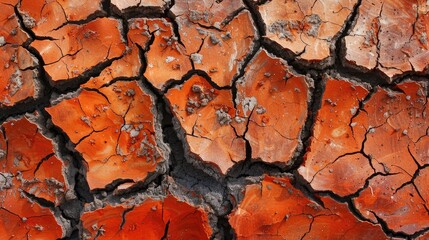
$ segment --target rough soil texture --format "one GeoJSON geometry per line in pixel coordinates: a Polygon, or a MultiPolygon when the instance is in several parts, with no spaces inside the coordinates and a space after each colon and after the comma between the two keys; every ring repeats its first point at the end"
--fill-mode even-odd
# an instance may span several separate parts
{"type": "Polygon", "coordinates": [[[429,2],[421,0],[109,0],[80,1],[75,0],[0,0],[0,239],[364,239],[429,239],[429,38],[429,2]]]}

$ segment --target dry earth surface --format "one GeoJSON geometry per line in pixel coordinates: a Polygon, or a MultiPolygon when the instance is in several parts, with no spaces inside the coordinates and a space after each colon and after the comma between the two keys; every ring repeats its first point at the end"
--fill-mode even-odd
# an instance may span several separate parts
{"type": "Polygon", "coordinates": [[[386,239],[429,239],[429,63],[429,1],[419,0],[38,0],[0,0],[0,239],[386,239]]]}

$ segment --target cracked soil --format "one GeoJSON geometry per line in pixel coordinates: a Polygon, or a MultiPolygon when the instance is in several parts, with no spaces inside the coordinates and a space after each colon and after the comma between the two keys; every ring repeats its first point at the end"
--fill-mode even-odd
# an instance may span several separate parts
{"type": "Polygon", "coordinates": [[[429,2],[422,0],[20,0],[0,0],[0,239],[328,239],[429,239],[429,37],[429,2]]]}

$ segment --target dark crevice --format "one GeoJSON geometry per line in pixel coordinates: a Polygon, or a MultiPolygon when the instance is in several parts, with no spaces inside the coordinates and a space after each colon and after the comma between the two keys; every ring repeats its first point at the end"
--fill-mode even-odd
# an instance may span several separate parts
{"type": "Polygon", "coordinates": [[[12,215],[17,217],[21,219],[22,219],[22,217],[15,213],[11,211],[6,208],[2,207],[0,207],[0,209],[5,211],[12,215]]]}
{"type": "Polygon", "coordinates": [[[345,23],[345,25],[339,35],[334,45],[335,45],[335,65],[338,66],[342,66],[343,64],[344,54],[345,46],[342,46],[342,43],[345,37],[349,35],[357,20],[359,16],[359,12],[361,4],[362,4],[362,0],[358,0],[352,10],[345,23]]]}
{"type": "Polygon", "coordinates": [[[85,167],[85,161],[81,154],[75,150],[68,147],[71,142],[68,136],[58,127],[51,123],[50,115],[43,109],[40,112],[43,117],[48,124],[46,126],[48,131],[53,134],[56,141],[58,145],[58,151],[59,155],[68,158],[68,156],[71,157],[71,162],[73,167],[78,170],[74,178],[76,182],[75,185],[75,190],[79,198],[84,202],[89,202],[93,201],[93,197],[90,192],[88,184],[85,176],[82,172],[87,172],[84,171],[85,167]]]}
{"type": "Polygon", "coordinates": [[[162,93],[164,93],[168,92],[168,90],[180,85],[184,84],[184,83],[195,75],[202,77],[215,89],[219,90],[223,90],[227,89],[228,90],[232,88],[229,86],[219,87],[216,83],[212,81],[211,77],[205,72],[202,70],[197,70],[199,69],[195,70],[190,70],[185,74],[184,74],[180,80],[170,80],[164,85],[162,93]]]}
{"type": "Polygon", "coordinates": [[[128,47],[130,44],[128,37],[129,29],[128,21],[126,19],[122,18],[120,18],[121,26],[121,28],[119,29],[124,42],[125,42],[126,46],[127,46],[125,51],[128,51],[128,47]]]}
{"type": "Polygon", "coordinates": [[[91,78],[99,76],[102,71],[108,67],[116,60],[120,60],[123,56],[119,56],[119,57],[112,58],[105,61],[101,62],[89,69],[80,74],[78,77],[67,79],[58,80],[54,81],[50,80],[51,85],[52,85],[55,92],[59,94],[64,94],[66,93],[75,91],[79,89],[82,84],[84,84],[90,80],[91,78]]]}
{"type": "Polygon", "coordinates": [[[50,158],[55,155],[55,153],[51,153],[41,159],[37,164],[33,173],[34,174],[38,171],[43,162],[44,162],[50,158]]]}
{"type": "Polygon", "coordinates": [[[12,106],[4,106],[0,108],[0,122],[4,122],[8,117],[20,115],[42,109],[50,105],[49,100],[52,93],[52,89],[46,77],[46,74],[43,67],[44,63],[43,59],[35,49],[29,46],[32,41],[34,34],[30,29],[26,28],[23,22],[22,17],[19,12],[17,6],[14,7],[15,13],[18,18],[18,22],[20,27],[31,37],[26,43],[22,46],[31,53],[30,54],[36,58],[39,64],[36,66],[37,74],[35,77],[39,82],[40,86],[40,96],[35,99],[33,98],[29,98],[21,101],[17,103],[12,106]]]}
{"type": "Polygon", "coordinates": [[[245,75],[245,71],[249,64],[255,56],[260,49],[260,45],[259,41],[254,41],[254,45],[252,50],[251,50],[249,54],[247,54],[238,70],[238,74],[233,78],[231,87],[232,99],[233,105],[236,110],[237,108],[237,104],[235,100],[236,98],[237,100],[237,90],[238,92],[237,85],[237,81],[245,75]]]}
{"type": "MultiPolygon", "coordinates": [[[[79,199],[75,199],[62,202],[58,208],[64,218],[70,220],[73,233],[76,229],[80,221],[80,212],[82,211],[84,202],[92,202],[93,200],[92,194],[90,192],[88,184],[86,181],[86,177],[82,174],[83,170],[83,163],[84,161],[81,155],[75,151],[70,150],[67,146],[67,142],[70,142],[66,134],[62,132],[63,131],[52,124],[46,124],[47,131],[54,135],[53,139],[56,139],[58,146],[58,154],[62,157],[64,161],[69,161],[72,168],[77,170],[77,171],[73,178],[74,178],[75,186],[74,190],[78,198],[79,199]]],[[[49,116],[43,109],[40,112],[45,119],[44,121],[46,122],[50,121],[49,116]]]]}
{"type": "Polygon", "coordinates": [[[356,78],[373,86],[378,85],[383,86],[388,84],[388,78],[384,73],[377,69],[368,70],[348,63],[345,59],[346,51],[345,41],[345,37],[349,35],[353,28],[359,16],[360,7],[362,3],[362,0],[358,0],[349,16],[343,29],[339,35],[335,43],[335,62],[333,66],[326,69],[330,71],[332,70],[344,76],[352,79],[356,78]]]}
{"type": "MultiPolygon", "coordinates": [[[[221,177],[217,179],[211,174],[220,175],[213,169],[208,164],[198,163],[199,167],[194,165],[199,161],[190,158],[198,158],[198,156],[191,155],[186,149],[187,143],[184,142],[184,136],[179,129],[181,127],[176,126],[173,122],[175,118],[172,114],[170,109],[167,104],[165,98],[159,98],[158,106],[160,107],[159,111],[162,112],[162,126],[164,141],[170,146],[171,150],[168,162],[169,166],[167,173],[169,175],[174,179],[177,184],[182,186],[204,196],[208,196],[212,193],[220,193],[225,198],[224,192],[227,190],[221,177]],[[212,172],[208,175],[207,171],[212,172]]],[[[215,211],[218,211],[223,207],[221,206],[212,205],[215,211]]],[[[220,205],[225,204],[222,198],[220,205]]]]}
{"type": "MultiPolygon", "coordinates": [[[[358,108],[355,113],[354,113],[350,119],[349,124],[353,137],[355,137],[354,134],[354,129],[352,126],[353,121],[357,116],[363,112],[366,112],[365,107],[365,105],[372,97],[378,90],[377,88],[374,88],[369,91],[369,92],[365,97],[364,99],[357,99],[359,104],[358,103],[358,108]]],[[[364,146],[362,143],[361,151],[364,155],[368,157],[365,153],[364,154],[363,147],[364,146]]],[[[365,139],[364,143],[366,141],[365,139]]],[[[365,138],[366,140],[366,135],[365,138]]]]}
{"type": "Polygon", "coordinates": [[[346,153],[342,154],[334,159],[334,160],[326,164],[321,168],[317,171],[316,171],[309,182],[310,182],[310,185],[314,180],[315,178],[329,166],[333,165],[334,164],[338,161],[340,161],[340,159],[344,157],[349,156],[355,155],[361,153],[359,152],[349,152],[351,153],[346,153]]]}
{"type": "Polygon", "coordinates": [[[254,0],[253,2],[257,5],[262,5],[272,0],[254,0]]]}
{"type": "Polygon", "coordinates": [[[369,180],[377,176],[386,176],[386,174],[376,173],[369,177],[366,181],[365,186],[358,191],[354,194],[342,197],[330,191],[317,191],[317,195],[329,197],[334,200],[341,203],[347,203],[348,208],[351,213],[358,219],[362,221],[380,225],[384,232],[388,237],[407,239],[413,239],[419,235],[427,230],[427,229],[422,230],[412,235],[409,235],[402,232],[396,232],[388,228],[387,223],[381,218],[377,216],[374,212],[370,211],[377,220],[378,221],[374,222],[367,218],[363,216],[361,212],[357,209],[353,200],[355,198],[359,196],[360,192],[369,187],[369,180]]]}
{"type": "Polygon", "coordinates": [[[119,227],[120,230],[122,230],[124,225],[126,221],[126,215],[134,209],[134,206],[130,208],[125,210],[124,211],[122,214],[122,219],[121,223],[119,227]]]}
{"type": "Polygon", "coordinates": [[[320,206],[324,207],[324,203],[323,202],[318,195],[316,195],[314,190],[308,182],[299,174],[297,170],[295,170],[291,173],[293,173],[293,182],[292,182],[294,187],[299,190],[306,196],[310,199],[314,201],[320,205],[320,206]]]}
{"type": "Polygon", "coordinates": [[[32,43],[31,42],[32,41],[37,38],[34,32],[26,26],[25,26],[24,22],[23,17],[20,12],[18,8],[18,7],[20,3],[18,3],[18,4],[14,6],[14,10],[16,17],[17,15],[19,27],[26,33],[30,36],[30,40],[31,41],[26,43],[28,44],[32,43]]]}
{"type": "MultiPolygon", "coordinates": [[[[408,185],[412,185],[415,189],[420,198],[425,202],[427,202],[427,201],[423,196],[418,188],[415,183],[415,180],[420,176],[420,172],[426,168],[428,168],[429,166],[429,165],[426,164],[422,166],[418,165],[416,166],[418,167],[417,169],[411,177],[410,175],[411,179],[409,181],[405,182],[395,189],[394,194],[395,194],[400,190],[408,185]]],[[[401,170],[402,170],[405,172],[402,168],[401,170]]],[[[413,157],[412,154],[411,156],[413,157]]]]}
{"type": "Polygon", "coordinates": [[[377,220],[378,224],[382,227],[383,231],[389,236],[394,237],[406,239],[410,239],[411,236],[408,235],[403,232],[396,232],[389,228],[387,222],[386,222],[375,213],[376,212],[370,211],[374,216],[377,220]]]}
{"type": "Polygon", "coordinates": [[[243,2],[244,4],[251,14],[252,18],[258,32],[259,36],[265,36],[266,34],[266,27],[260,14],[258,10],[258,6],[256,5],[254,1],[250,0],[243,0],[243,2]]]}
{"type": "MultiPolygon", "coordinates": [[[[149,80],[144,77],[141,79],[143,86],[155,95],[155,104],[158,110],[158,114],[157,119],[160,120],[163,137],[163,141],[171,148],[170,156],[168,158],[168,168],[166,174],[172,176],[176,183],[194,191],[202,196],[209,195],[212,191],[219,192],[224,196],[225,186],[214,178],[194,165],[195,160],[191,161],[190,156],[186,149],[187,144],[184,139],[185,137],[178,126],[173,122],[178,120],[173,115],[172,110],[164,94],[169,89],[175,86],[183,83],[194,75],[199,75],[203,77],[215,88],[222,89],[213,83],[209,77],[205,72],[198,70],[192,70],[183,76],[181,80],[167,84],[163,92],[153,86],[149,80]]],[[[141,74],[145,72],[147,65],[144,49],[141,49],[140,54],[140,58],[142,63],[141,74]]],[[[211,167],[207,164],[203,164],[203,169],[211,169],[211,167]]],[[[220,209],[221,206],[214,206],[212,207],[220,209]]]]}
{"type": "Polygon", "coordinates": [[[123,179],[120,178],[116,179],[110,183],[106,185],[102,188],[96,188],[90,191],[94,194],[101,194],[99,193],[104,192],[111,193],[112,192],[119,186],[126,183],[131,183],[135,182],[131,179],[123,179]]]}
{"type": "Polygon", "coordinates": [[[71,233],[70,235],[60,239],[61,240],[79,240],[81,239],[79,229],[74,229],[71,233]]]}
{"type": "Polygon", "coordinates": [[[249,129],[249,125],[251,122],[251,118],[254,112],[255,108],[253,108],[250,113],[248,117],[248,122],[247,120],[245,131],[244,129],[243,135],[242,137],[245,142],[245,151],[246,155],[245,162],[249,162],[252,161],[253,157],[252,156],[252,148],[250,142],[246,137],[246,135],[249,129]]]}
{"type": "Polygon", "coordinates": [[[130,187],[126,188],[127,189],[118,190],[117,187],[124,183],[134,183],[134,181],[129,179],[130,180],[124,180],[123,182],[110,185],[110,184],[105,187],[107,188],[100,189],[96,189],[92,191],[94,194],[103,195],[103,193],[114,193],[117,199],[123,198],[125,199],[130,198],[134,196],[139,193],[145,192],[150,186],[161,186],[164,179],[162,172],[150,172],[143,181],[139,181],[134,184],[130,187]]]}
{"type": "MultiPolygon", "coordinates": [[[[100,86],[99,89],[111,86],[112,85],[117,82],[122,81],[122,82],[127,81],[137,81],[141,79],[138,77],[117,77],[115,78],[114,78],[108,82],[105,83],[100,86]]],[[[82,89],[89,90],[94,90],[96,89],[90,88],[84,88],[82,89]]]]}
{"type": "Polygon", "coordinates": [[[307,235],[308,234],[311,232],[313,224],[315,220],[315,218],[313,215],[311,218],[311,222],[310,222],[308,231],[306,231],[302,237],[301,236],[300,240],[303,240],[307,235]]]}
{"type": "Polygon", "coordinates": [[[102,8],[107,14],[109,17],[112,13],[111,8],[111,0],[101,0],[101,4],[102,8]]]}
{"type": "Polygon", "coordinates": [[[314,86],[309,90],[313,93],[308,103],[308,107],[307,111],[308,115],[300,135],[300,141],[302,146],[297,148],[294,159],[293,158],[291,169],[296,169],[300,167],[305,161],[305,156],[310,146],[311,140],[312,135],[313,137],[313,130],[315,125],[317,114],[322,105],[323,94],[325,90],[326,84],[326,79],[322,76],[317,76],[317,74],[314,78],[314,86]]]}
{"type": "MultiPolygon", "coordinates": [[[[242,12],[245,8],[241,7],[240,7],[229,14],[226,18],[222,20],[221,24],[222,28],[227,25],[242,12]]],[[[209,28],[213,28],[222,31],[221,29],[217,29],[216,27],[210,26],[205,26],[205,27],[209,28]]],[[[198,23],[199,26],[204,26],[204,25],[198,23]]]]}
{"type": "Polygon", "coordinates": [[[135,6],[127,8],[121,11],[115,6],[111,3],[111,13],[113,13],[118,16],[121,16],[126,19],[137,18],[164,18],[166,17],[164,13],[166,8],[166,6],[162,7],[154,6],[135,6]]]}
{"type": "Polygon", "coordinates": [[[54,203],[51,202],[45,199],[37,197],[36,196],[25,191],[22,191],[22,192],[25,196],[33,201],[37,202],[40,206],[52,209],[52,211],[55,207],[54,203]]]}
{"type": "Polygon", "coordinates": [[[84,203],[92,202],[94,199],[89,187],[85,174],[86,172],[85,161],[80,153],[75,150],[68,147],[71,142],[67,135],[58,127],[52,124],[49,114],[42,108],[40,112],[46,123],[47,131],[54,135],[53,139],[55,139],[58,146],[57,148],[58,154],[63,160],[69,162],[70,168],[75,170],[74,175],[68,176],[74,180],[74,192],[76,193],[77,199],[66,200],[61,203],[58,208],[61,212],[61,215],[66,219],[70,220],[72,233],[70,237],[75,236],[77,230],[80,223],[80,214],[83,209],[84,203]]]}
{"type": "Polygon", "coordinates": [[[176,22],[176,17],[173,12],[172,12],[169,10],[166,15],[167,17],[171,19],[171,22],[174,36],[176,36],[178,40],[177,40],[180,45],[184,47],[185,47],[181,39],[180,31],[179,30],[180,28],[177,21],[176,22]]]}
{"type": "Polygon", "coordinates": [[[229,223],[228,218],[224,216],[220,216],[222,217],[218,217],[217,222],[217,227],[221,233],[220,236],[213,237],[212,239],[236,239],[236,235],[235,235],[234,231],[229,223]]]}
{"type": "Polygon", "coordinates": [[[257,161],[249,159],[246,161],[241,161],[233,165],[228,171],[226,175],[226,179],[229,180],[239,179],[249,177],[261,176],[265,174],[279,174],[286,171],[285,170],[282,166],[279,166],[275,164],[262,162],[263,161],[257,161]]]}
{"type": "MultiPolygon", "coordinates": [[[[197,51],[195,52],[198,53],[199,53],[203,47],[206,39],[206,37],[201,39],[202,40],[200,45],[197,51]]],[[[195,65],[194,67],[195,64],[192,60],[191,58],[192,64],[192,69],[195,69],[195,65]]]]}
{"type": "MultiPolygon", "coordinates": [[[[65,26],[70,25],[83,25],[100,18],[106,17],[106,15],[104,12],[100,11],[96,11],[88,16],[87,18],[81,20],[71,21],[73,20],[68,20],[59,26],[51,30],[51,31],[55,31],[60,29],[65,26]]],[[[42,38],[45,36],[38,36],[36,37],[42,38]]]]}
{"type": "Polygon", "coordinates": [[[13,106],[9,107],[2,107],[0,110],[0,122],[4,122],[6,119],[10,117],[23,115],[26,113],[34,112],[35,111],[49,106],[49,99],[45,97],[38,99],[27,99],[18,103],[13,106]]]}
{"type": "Polygon", "coordinates": [[[169,239],[168,234],[170,222],[170,220],[168,220],[168,221],[165,225],[164,234],[161,238],[161,240],[165,240],[169,239]]]}
{"type": "Polygon", "coordinates": [[[287,61],[288,65],[292,66],[294,71],[295,71],[299,74],[304,75],[309,75],[313,76],[318,75],[324,73],[324,69],[319,69],[321,68],[316,65],[312,66],[312,64],[304,64],[296,59],[296,55],[291,51],[288,49],[284,48],[279,44],[263,36],[260,40],[261,46],[265,49],[271,54],[279,58],[281,58],[287,61]]]}

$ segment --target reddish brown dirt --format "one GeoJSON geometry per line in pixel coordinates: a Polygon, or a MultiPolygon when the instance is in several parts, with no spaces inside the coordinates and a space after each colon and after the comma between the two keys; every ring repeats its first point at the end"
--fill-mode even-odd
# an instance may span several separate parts
{"type": "Polygon", "coordinates": [[[429,176],[428,52],[429,2],[421,0],[174,0],[131,1],[107,0],[86,1],[68,0],[0,0],[0,239],[133,239],[254,239],[427,239],[429,235],[429,176]]]}

